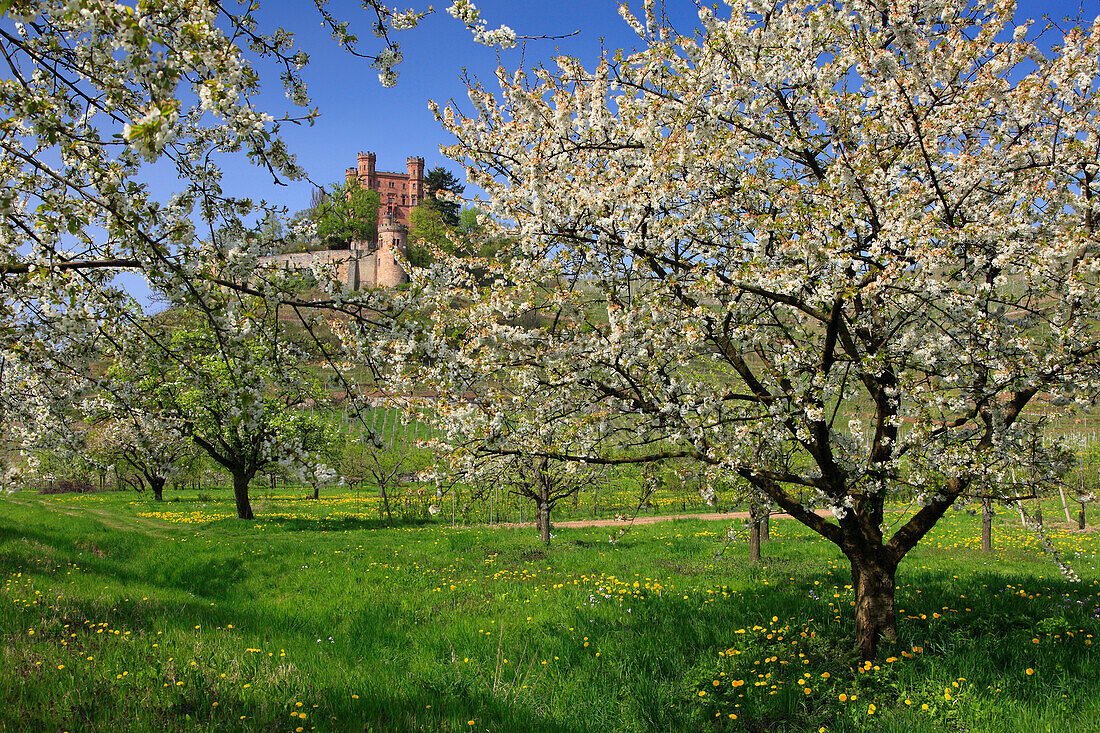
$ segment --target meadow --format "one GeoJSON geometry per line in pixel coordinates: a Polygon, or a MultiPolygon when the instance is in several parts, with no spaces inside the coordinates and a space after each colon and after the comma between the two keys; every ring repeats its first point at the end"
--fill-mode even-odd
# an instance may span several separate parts
{"type": "Polygon", "coordinates": [[[763,564],[751,566],[741,521],[676,520],[615,533],[606,528],[558,529],[548,549],[530,528],[451,526],[449,513],[431,519],[417,511],[393,528],[382,525],[377,508],[355,492],[325,492],[317,502],[293,493],[261,495],[255,523],[236,521],[228,492],[171,491],[162,505],[124,491],[78,496],[9,495],[0,500],[1,632],[0,730],[483,731],[1100,731],[1100,666],[1094,641],[1100,634],[1100,534],[1052,528],[1049,537],[1082,578],[1067,582],[1039,551],[1039,541],[1006,510],[998,514],[992,554],[979,552],[979,517],[953,511],[903,563],[898,579],[899,640],[884,647],[877,664],[866,668],[849,652],[852,596],[847,565],[840,553],[790,520],[774,520],[763,564]]]}

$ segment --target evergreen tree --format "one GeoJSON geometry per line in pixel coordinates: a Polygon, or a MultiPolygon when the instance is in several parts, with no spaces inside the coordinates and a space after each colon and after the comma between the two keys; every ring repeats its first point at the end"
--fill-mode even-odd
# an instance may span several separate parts
{"type": "Polygon", "coordinates": [[[424,185],[428,196],[426,203],[438,209],[443,223],[449,226],[456,226],[459,222],[460,204],[439,199],[437,195],[439,191],[447,191],[459,195],[463,193],[464,187],[451,172],[439,165],[427,171],[424,181],[424,185]]]}

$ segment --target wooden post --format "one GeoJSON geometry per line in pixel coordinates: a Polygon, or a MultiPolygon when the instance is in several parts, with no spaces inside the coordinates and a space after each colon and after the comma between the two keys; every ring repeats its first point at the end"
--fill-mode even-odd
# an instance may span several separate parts
{"type": "Polygon", "coordinates": [[[755,502],[750,502],[749,510],[750,540],[750,564],[758,564],[761,560],[761,539],[759,510],[755,502]]]}
{"type": "Polygon", "coordinates": [[[983,499],[982,516],[981,545],[982,552],[992,552],[992,520],[993,514],[990,498],[983,499]]]}
{"type": "Polygon", "coordinates": [[[1073,521],[1071,517],[1064,491],[1063,487],[1059,485],[1059,491],[1067,523],[1071,523],[1073,521]]]}
{"type": "Polygon", "coordinates": [[[1082,530],[1086,528],[1085,504],[1084,500],[1079,502],[1080,505],[1078,519],[1078,528],[1082,530]]]}

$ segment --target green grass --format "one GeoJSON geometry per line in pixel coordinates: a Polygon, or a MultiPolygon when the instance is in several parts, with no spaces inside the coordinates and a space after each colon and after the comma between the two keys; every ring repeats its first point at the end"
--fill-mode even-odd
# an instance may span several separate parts
{"type": "Polygon", "coordinates": [[[229,497],[186,494],[157,507],[128,493],[49,498],[20,493],[0,501],[0,568],[6,581],[0,601],[0,631],[5,639],[0,667],[0,730],[91,730],[652,731],[731,730],[766,731],[1090,731],[1100,727],[1100,666],[1093,637],[1100,636],[1100,573],[1095,566],[1100,534],[1053,532],[1054,541],[1074,562],[1083,582],[1066,583],[1007,512],[998,516],[995,554],[978,553],[978,518],[953,512],[905,562],[899,574],[900,640],[883,648],[878,668],[862,672],[850,652],[851,594],[846,563],[833,548],[790,521],[775,521],[762,568],[748,565],[743,541],[733,542],[719,558],[729,522],[678,521],[636,528],[612,545],[607,529],[559,530],[547,551],[530,530],[414,524],[385,529],[373,516],[354,517],[341,495],[321,502],[271,496],[253,524],[222,517],[229,497]]]}

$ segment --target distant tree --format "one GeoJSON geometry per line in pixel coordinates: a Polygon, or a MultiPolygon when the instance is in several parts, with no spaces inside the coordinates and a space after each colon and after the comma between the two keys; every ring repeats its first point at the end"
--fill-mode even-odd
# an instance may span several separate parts
{"type": "Polygon", "coordinates": [[[325,397],[312,377],[302,368],[306,355],[287,340],[273,314],[266,314],[260,302],[250,301],[241,304],[227,303],[223,306],[230,314],[241,305],[248,309],[232,331],[215,330],[194,314],[182,314],[175,323],[150,324],[141,335],[135,335],[112,355],[114,362],[101,385],[115,403],[112,409],[153,416],[187,437],[231,474],[239,519],[254,519],[248,492],[249,484],[260,471],[275,463],[291,465],[303,471],[317,468],[313,456],[325,447],[325,425],[305,408],[325,397]]]}
{"type": "MultiPolygon", "coordinates": [[[[373,483],[378,486],[379,493],[388,522],[393,523],[391,500],[395,489],[399,488],[410,474],[415,474],[429,465],[431,460],[427,451],[402,439],[397,439],[387,447],[382,435],[372,430],[368,434],[358,438],[347,435],[339,465],[340,474],[351,484],[373,483]]],[[[396,424],[392,430],[398,430],[396,424]]]]}
{"type": "Polygon", "coordinates": [[[99,429],[89,442],[98,452],[103,459],[113,466],[116,473],[140,492],[148,488],[152,493],[155,501],[162,501],[164,487],[177,471],[195,457],[195,446],[190,440],[152,416],[139,413],[130,413],[100,421],[99,429]]]}
{"type": "Polygon", "coordinates": [[[427,196],[425,202],[439,210],[443,222],[449,226],[455,226],[459,224],[460,203],[442,200],[438,196],[439,192],[446,191],[458,195],[462,194],[465,188],[454,174],[441,166],[437,166],[427,171],[424,181],[424,185],[427,196]]]}
{"type": "Polygon", "coordinates": [[[507,375],[501,374],[492,383],[470,384],[479,398],[460,410],[426,413],[439,427],[437,473],[476,486],[501,487],[518,496],[531,500],[536,506],[536,527],[544,543],[550,544],[552,510],[560,501],[576,495],[594,482],[591,466],[579,461],[558,459],[556,455],[575,453],[581,448],[569,422],[572,417],[570,410],[544,411],[539,407],[537,394],[525,391],[528,385],[511,380],[507,375]]]}
{"type": "Polygon", "coordinates": [[[352,241],[374,241],[377,236],[378,212],[380,197],[377,191],[365,189],[355,183],[337,184],[326,190],[322,189],[308,215],[316,221],[317,237],[331,249],[341,249],[349,247],[352,241]]]}
{"type": "Polygon", "coordinates": [[[426,200],[412,209],[409,214],[408,257],[414,267],[426,267],[432,262],[431,247],[435,247],[449,252],[453,247],[451,239],[453,233],[444,221],[440,209],[430,199],[426,200]]]}

